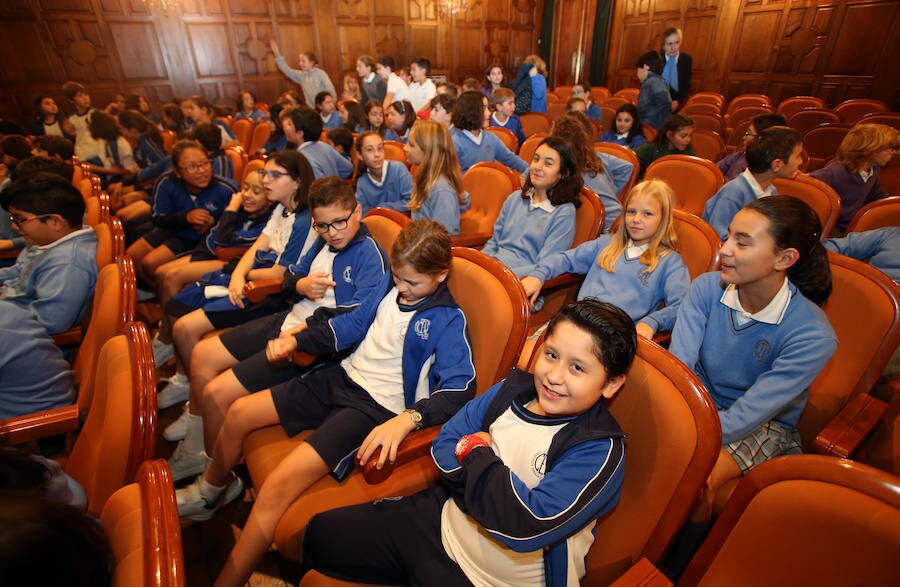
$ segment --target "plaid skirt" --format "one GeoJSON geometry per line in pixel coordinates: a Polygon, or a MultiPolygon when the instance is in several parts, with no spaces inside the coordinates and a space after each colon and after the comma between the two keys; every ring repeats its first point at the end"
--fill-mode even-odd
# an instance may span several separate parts
{"type": "Polygon", "coordinates": [[[788,428],[774,419],[761,426],[745,437],[724,446],[740,467],[744,474],[754,467],[771,458],[778,456],[790,454],[798,454],[802,452],[799,432],[795,429],[788,428]]]}

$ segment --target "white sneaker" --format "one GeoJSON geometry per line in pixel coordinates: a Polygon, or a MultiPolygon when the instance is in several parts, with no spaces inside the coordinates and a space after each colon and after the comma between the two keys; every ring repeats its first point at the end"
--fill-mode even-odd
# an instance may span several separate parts
{"type": "Polygon", "coordinates": [[[198,475],[204,472],[211,460],[204,451],[193,453],[183,450],[184,443],[180,442],[168,462],[170,468],[172,473],[173,481],[176,481],[198,475]]]}
{"type": "Polygon", "coordinates": [[[169,407],[188,400],[190,388],[188,376],[176,372],[172,377],[162,379],[166,384],[163,389],[159,392],[157,397],[158,409],[162,410],[169,407]]]}
{"type": "Polygon", "coordinates": [[[188,519],[196,521],[205,521],[210,519],[218,509],[224,506],[243,494],[243,482],[232,472],[232,478],[226,488],[213,500],[209,502],[201,495],[199,476],[194,483],[184,488],[176,490],[176,498],[179,516],[188,519]]]}
{"type": "Polygon", "coordinates": [[[158,333],[152,340],[152,348],[155,366],[158,368],[174,358],[174,345],[171,343],[165,343],[160,340],[158,333]]]}
{"type": "Polygon", "coordinates": [[[189,408],[190,402],[187,402],[184,407],[183,413],[175,421],[165,428],[162,435],[165,440],[172,442],[184,439],[187,433],[189,424],[189,408]]]}

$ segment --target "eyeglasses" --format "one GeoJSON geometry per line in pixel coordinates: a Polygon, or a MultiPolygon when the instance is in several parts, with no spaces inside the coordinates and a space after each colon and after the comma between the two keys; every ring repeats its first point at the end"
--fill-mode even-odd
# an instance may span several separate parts
{"type": "Polygon", "coordinates": [[[262,169],[258,169],[257,173],[262,180],[267,178],[273,181],[277,180],[282,177],[289,175],[287,172],[278,171],[262,169]]]}
{"type": "Polygon", "coordinates": [[[20,217],[10,214],[9,219],[10,223],[16,226],[20,227],[24,224],[37,219],[43,219],[52,216],[52,214],[48,214],[34,215],[24,218],[20,217]]]}
{"type": "Polygon", "coordinates": [[[743,136],[744,137],[753,137],[758,136],[758,133],[752,132],[750,129],[746,130],[743,136]]]}
{"type": "Polygon", "coordinates": [[[180,170],[186,171],[192,173],[205,169],[211,166],[211,160],[206,160],[201,162],[191,164],[186,166],[179,166],[180,170]]]}
{"type": "Polygon", "coordinates": [[[333,227],[337,232],[346,229],[348,225],[348,221],[353,214],[352,211],[346,218],[336,220],[330,223],[313,223],[312,227],[318,234],[325,234],[333,227]]]}

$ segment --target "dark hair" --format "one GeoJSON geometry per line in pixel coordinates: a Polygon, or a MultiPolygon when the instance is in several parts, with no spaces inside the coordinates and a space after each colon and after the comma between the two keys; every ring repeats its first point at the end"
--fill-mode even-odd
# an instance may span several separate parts
{"type": "Polygon", "coordinates": [[[161,148],[163,147],[163,141],[162,136],[157,125],[137,110],[129,109],[119,114],[118,119],[121,126],[130,129],[136,129],[149,140],[161,148]]]}
{"type": "Polygon", "coordinates": [[[281,103],[275,103],[268,107],[269,117],[268,122],[271,122],[274,127],[270,139],[273,137],[281,137],[284,133],[280,117],[283,107],[281,103]]]}
{"type": "Polygon", "coordinates": [[[354,100],[344,100],[342,105],[348,114],[348,122],[343,126],[352,132],[356,132],[357,128],[362,129],[368,128],[368,121],[366,113],[360,103],[354,100]]]}
{"type": "Polygon", "coordinates": [[[579,85],[586,94],[590,95],[592,87],[588,80],[583,80],[573,84],[573,88],[579,85]]]}
{"type": "Polygon", "coordinates": [[[52,157],[57,154],[62,160],[70,160],[74,155],[74,143],[68,138],[55,135],[43,135],[34,138],[35,147],[47,152],[48,156],[52,157]]]}
{"type": "Polygon", "coordinates": [[[462,84],[462,88],[464,92],[469,91],[475,91],[480,92],[480,87],[477,79],[472,77],[468,77],[463,80],[462,84]]]}
{"type": "Polygon", "coordinates": [[[0,447],[0,490],[28,491],[42,496],[46,494],[49,479],[47,467],[42,463],[31,456],[28,452],[16,447],[0,447]]]}
{"type": "Polygon", "coordinates": [[[668,118],[660,129],[654,141],[659,146],[664,147],[668,142],[667,132],[674,132],[682,128],[695,126],[693,120],[687,116],[682,114],[673,114],[668,118]]]}
{"type": "Polygon", "coordinates": [[[453,108],[451,116],[451,121],[455,128],[462,130],[481,130],[484,118],[484,95],[479,91],[464,91],[458,98],[453,108]]]}
{"type": "Polygon", "coordinates": [[[379,132],[372,130],[367,130],[357,135],[354,144],[354,148],[360,156],[358,159],[358,163],[355,171],[354,180],[354,186],[358,181],[359,177],[366,173],[367,169],[365,163],[361,157],[365,139],[374,136],[379,138],[379,140],[383,141],[383,137],[379,132]]]}
{"type": "Polygon", "coordinates": [[[88,126],[91,136],[95,139],[102,139],[114,143],[121,134],[117,121],[115,117],[103,111],[98,110],[92,113],[88,126]]]}
{"type": "Polygon", "coordinates": [[[196,107],[207,111],[211,118],[215,118],[216,114],[215,110],[213,106],[206,97],[200,94],[195,94],[186,99],[193,102],[196,107]]]}
{"type": "Polygon", "coordinates": [[[283,168],[292,179],[299,182],[299,186],[294,195],[294,211],[306,210],[309,206],[309,189],[315,178],[312,168],[305,156],[298,151],[293,149],[287,149],[273,153],[268,159],[283,168]]]}
{"type": "Polygon", "coordinates": [[[776,113],[764,113],[756,116],[751,119],[751,123],[757,133],[759,133],[774,126],[787,126],[787,120],[782,114],[776,113]]]}
{"type": "Polygon", "coordinates": [[[73,587],[104,587],[112,584],[114,559],[108,539],[97,519],[72,507],[31,494],[11,491],[0,492],[0,573],[7,585],[67,585],[73,587]]]}
{"type": "Polygon", "coordinates": [[[377,132],[382,135],[383,135],[386,129],[384,119],[384,108],[382,102],[377,100],[369,99],[366,103],[364,109],[366,117],[366,122],[364,126],[366,128],[377,132]],[[377,128],[372,127],[368,119],[369,112],[375,108],[381,108],[383,117],[381,126],[377,128]]]}
{"type": "Polygon", "coordinates": [[[429,275],[434,275],[450,269],[452,260],[452,244],[446,228],[441,224],[432,220],[420,219],[412,222],[402,229],[395,241],[390,252],[391,263],[397,266],[409,265],[417,272],[429,275]]]}
{"type": "Polygon", "coordinates": [[[174,104],[165,104],[161,110],[163,117],[171,119],[175,123],[175,127],[167,127],[167,129],[175,132],[180,138],[186,129],[184,114],[178,105],[174,104]]]}
{"type": "Polygon", "coordinates": [[[0,148],[3,154],[12,158],[17,162],[28,158],[32,156],[32,145],[25,136],[19,135],[6,135],[0,139],[0,148]]]}
{"type": "Polygon", "coordinates": [[[392,72],[396,69],[396,63],[393,57],[386,55],[380,55],[377,60],[377,64],[379,64],[383,67],[386,67],[390,68],[392,72]]]}
{"type": "Polygon", "coordinates": [[[606,171],[601,158],[594,149],[593,130],[590,120],[584,113],[576,111],[568,111],[554,122],[551,129],[551,134],[564,138],[572,144],[574,157],[581,172],[589,173],[595,175],[606,171]]]}
{"type": "Polygon", "coordinates": [[[456,102],[456,98],[448,94],[437,94],[430,100],[430,108],[433,109],[436,105],[440,104],[445,111],[452,114],[453,109],[456,102]]]}
{"type": "Polygon", "coordinates": [[[36,215],[56,214],[62,217],[70,227],[78,227],[82,225],[85,208],[85,202],[80,192],[68,181],[56,174],[42,172],[26,176],[9,184],[7,188],[0,195],[0,204],[8,212],[11,206],[36,215]]]}
{"type": "MultiPolygon", "coordinates": [[[[44,99],[53,97],[46,94],[37,94],[34,100],[35,116],[39,121],[43,121],[44,117],[44,114],[41,109],[42,103],[44,99]]],[[[58,109],[56,117],[57,121],[62,117],[58,109]]]]}
{"type": "Polygon", "coordinates": [[[420,57],[412,61],[412,63],[425,70],[426,76],[430,74],[431,70],[431,64],[430,60],[424,57],[420,57]]]}
{"type": "Polygon", "coordinates": [[[802,135],[795,129],[783,126],[774,126],[762,131],[746,145],[746,157],[748,168],[751,173],[759,174],[769,170],[774,160],[778,159],[787,162],[796,146],[802,143],[802,135]]]}
{"type": "MultiPolygon", "coordinates": [[[[492,83],[489,78],[491,71],[495,68],[499,68],[503,75],[504,81],[506,78],[506,73],[502,66],[499,63],[495,62],[488,66],[484,74],[484,87],[492,89],[492,83]]],[[[503,82],[501,80],[501,88],[503,82]]]]}
{"type": "Polygon", "coordinates": [[[400,131],[395,131],[399,135],[403,137],[416,121],[416,113],[411,103],[406,100],[392,102],[388,107],[393,109],[404,116],[404,121],[400,131]]]}
{"type": "Polygon", "coordinates": [[[243,112],[243,96],[248,93],[252,98],[255,106],[257,99],[256,95],[251,90],[243,89],[238,92],[238,95],[236,101],[236,113],[243,112]]]}
{"type": "MultiPolygon", "coordinates": [[[[584,183],[577,153],[578,147],[571,141],[560,136],[552,135],[547,137],[539,143],[538,148],[545,145],[556,151],[560,159],[560,178],[556,184],[547,190],[547,197],[555,207],[565,203],[572,203],[577,209],[581,204],[579,195],[584,183]]],[[[522,190],[523,197],[533,188],[529,173],[524,182],[522,190]]]]}
{"type": "Polygon", "coordinates": [[[645,65],[648,66],[650,71],[658,75],[662,73],[665,63],[661,55],[656,51],[650,51],[640,55],[635,66],[637,68],[643,68],[645,65]]]}
{"type": "Polygon", "coordinates": [[[309,208],[312,210],[319,208],[333,206],[337,205],[344,209],[349,210],[355,209],[357,205],[356,197],[354,188],[344,180],[335,176],[328,176],[314,180],[308,190],[309,208]]]}
{"type": "Polygon", "coordinates": [[[142,95],[138,93],[127,93],[124,98],[125,98],[124,102],[126,111],[129,110],[133,110],[142,113],[140,109],[140,104],[142,95]]]}
{"type": "Polygon", "coordinates": [[[78,93],[83,93],[87,94],[87,90],[85,86],[77,82],[71,81],[66,81],[62,86],[62,92],[65,99],[72,101],[78,93]]]}
{"type": "Polygon", "coordinates": [[[585,105],[585,109],[587,106],[587,102],[584,98],[578,97],[571,97],[566,103],[566,109],[571,111],[573,106],[576,102],[580,102],[585,105]]]}
{"type": "Polygon", "coordinates": [[[769,222],[768,232],[773,238],[779,250],[794,248],[799,252],[799,258],[787,271],[787,277],[800,291],[806,297],[816,304],[821,305],[826,301],[832,291],[832,277],[826,250],[821,242],[822,232],[821,224],[817,214],[807,203],[796,197],[788,195],[776,195],[757,199],[747,205],[745,209],[754,211],[766,217],[769,222]]]}
{"type": "Polygon", "coordinates": [[[332,96],[331,92],[323,91],[316,94],[314,101],[315,106],[318,108],[324,102],[327,97],[332,96]]]}
{"type": "Polygon", "coordinates": [[[300,53],[305,56],[316,65],[318,65],[318,61],[316,56],[313,52],[307,51],[300,53]]]}
{"type": "Polygon", "coordinates": [[[437,83],[436,88],[444,87],[446,93],[456,98],[459,96],[460,92],[459,87],[455,84],[446,80],[445,82],[437,83]]]}
{"type": "Polygon", "coordinates": [[[21,161],[15,168],[11,176],[14,181],[20,179],[39,173],[49,173],[57,175],[61,177],[67,181],[71,182],[73,174],[73,166],[66,160],[36,156],[21,161]]]}
{"type": "Polygon", "coordinates": [[[591,335],[594,341],[594,354],[606,371],[607,379],[624,375],[632,364],[637,348],[637,336],[634,322],[622,309],[608,302],[602,302],[594,298],[587,298],[565,305],[550,321],[546,329],[546,339],[551,336],[560,322],[567,321],[591,335]]]}
{"type": "Polygon", "coordinates": [[[181,140],[175,143],[170,154],[170,158],[172,163],[172,167],[175,168],[180,165],[181,157],[184,152],[190,149],[197,149],[206,153],[205,148],[195,140],[185,139],[186,140],[181,140]]]}
{"type": "Polygon", "coordinates": [[[315,142],[319,140],[323,130],[323,121],[318,113],[308,108],[302,108],[294,107],[282,111],[280,115],[281,119],[289,116],[297,132],[303,132],[303,141],[315,142]]]}
{"type": "Polygon", "coordinates": [[[327,131],[328,140],[336,146],[340,146],[342,148],[345,155],[349,156],[353,147],[353,134],[348,128],[340,127],[327,131]]]}
{"type": "MultiPolygon", "coordinates": [[[[634,137],[643,135],[643,129],[639,114],[638,109],[634,104],[627,103],[620,106],[616,111],[616,117],[620,112],[625,112],[632,116],[633,120],[632,126],[628,134],[627,139],[629,142],[634,139],[634,137]]],[[[617,132],[617,128],[615,124],[615,116],[612,123],[613,128],[613,132],[617,132]]]]}
{"type": "Polygon", "coordinates": [[[220,127],[214,123],[210,122],[195,125],[192,129],[190,134],[193,139],[201,144],[209,154],[215,153],[221,149],[222,141],[222,133],[220,127]]]}

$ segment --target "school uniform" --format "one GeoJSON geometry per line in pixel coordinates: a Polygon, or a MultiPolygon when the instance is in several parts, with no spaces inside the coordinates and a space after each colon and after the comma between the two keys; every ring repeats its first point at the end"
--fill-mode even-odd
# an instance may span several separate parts
{"type": "Polygon", "coordinates": [[[343,126],[338,113],[336,109],[330,115],[326,116],[319,115],[323,122],[323,128],[325,131],[335,129],[343,126]]]}
{"type": "Polygon", "coordinates": [[[391,72],[386,82],[386,93],[392,93],[392,102],[405,101],[409,101],[409,87],[396,73],[391,72]]]}
{"type": "Polygon", "coordinates": [[[213,172],[213,175],[225,178],[233,178],[233,165],[231,159],[225,152],[225,151],[221,149],[209,155],[213,172]]]}
{"type": "Polygon", "coordinates": [[[521,146],[525,142],[526,138],[523,132],[521,122],[518,116],[514,114],[507,118],[506,122],[500,122],[497,118],[495,112],[491,116],[491,126],[495,126],[500,128],[504,128],[513,132],[517,138],[519,146],[521,146]]]}
{"type": "Polygon", "coordinates": [[[228,144],[230,142],[235,140],[235,137],[230,128],[226,123],[216,118],[212,122],[218,126],[221,134],[221,144],[224,145],[228,144]]]}
{"type": "Polygon", "coordinates": [[[300,86],[305,100],[310,109],[315,109],[315,96],[322,91],[327,91],[336,99],[337,95],[330,79],[326,73],[317,67],[313,67],[309,72],[291,68],[287,63],[283,55],[276,55],[275,59],[275,63],[279,70],[288,78],[300,86]]]}
{"type": "Polygon", "coordinates": [[[75,138],[74,143],[75,151],[75,155],[81,161],[85,161],[99,154],[99,150],[98,141],[92,137],[89,128],[90,119],[95,109],[90,107],[84,114],[74,113],[68,117],[75,131],[75,138]]]}
{"type": "Polygon", "coordinates": [[[670,88],[664,79],[659,75],[649,71],[642,83],[639,94],[637,107],[642,124],[650,126],[658,131],[672,114],[671,105],[670,88]]]}
{"type": "Polygon", "coordinates": [[[607,176],[614,186],[616,195],[621,197],[624,188],[630,179],[634,169],[634,165],[630,162],[610,154],[604,153],[598,153],[606,171],[607,176]]]}
{"type": "Polygon", "coordinates": [[[633,150],[646,142],[646,138],[641,134],[635,134],[630,140],[627,133],[620,134],[612,130],[604,133],[598,140],[598,142],[606,142],[618,144],[629,148],[633,150]]]}
{"type": "Polygon", "coordinates": [[[36,318],[51,335],[64,331],[81,321],[90,303],[98,272],[96,261],[97,239],[92,228],[85,226],[47,245],[31,245],[22,250],[13,266],[0,268],[0,299],[23,308],[36,318]]]}
{"type": "Polygon", "coordinates": [[[306,440],[326,462],[337,479],[341,480],[350,472],[356,450],[372,428],[408,408],[413,408],[421,414],[423,427],[442,424],[475,395],[476,383],[472,353],[466,330],[466,318],[453,299],[446,285],[442,283],[432,295],[413,306],[402,305],[396,287],[385,288],[374,306],[370,297],[365,303],[369,310],[359,315],[370,319],[356,322],[355,338],[361,341],[351,354],[339,363],[335,362],[272,389],[272,397],[282,425],[290,436],[317,425],[316,429],[306,440]]]}
{"type": "Polygon", "coordinates": [[[128,175],[123,181],[123,185],[132,185],[156,179],[164,173],[170,171],[172,167],[171,158],[161,146],[144,135],[140,135],[133,151],[134,161],[140,169],[137,174],[128,175]]]}
{"type": "Polygon", "coordinates": [[[463,200],[461,204],[456,191],[445,177],[441,176],[429,189],[426,197],[420,208],[411,212],[412,221],[422,218],[433,220],[443,225],[450,235],[459,235],[459,219],[460,213],[466,211],[471,203],[468,192],[463,192],[463,200]]]}
{"type": "Polygon", "coordinates": [[[608,246],[614,235],[606,234],[568,251],[551,256],[536,267],[532,275],[543,282],[566,272],[586,275],[578,294],[578,299],[593,298],[612,303],[620,307],[637,323],[646,323],[658,331],[673,330],[679,305],[690,287],[690,277],[682,259],[677,252],[671,250],[661,256],[655,269],[650,273],[646,273],[647,266],[640,261],[642,250],[624,251],[615,262],[615,272],[610,273],[598,265],[597,260],[601,251],[608,246]]]}
{"type": "Polygon", "coordinates": [[[384,160],[382,170],[382,177],[380,181],[376,181],[368,171],[359,176],[356,187],[356,199],[362,207],[362,214],[366,215],[373,207],[382,207],[403,212],[409,211],[408,204],[412,191],[412,177],[405,165],[398,161],[384,160]]]}
{"type": "Polygon", "coordinates": [[[570,247],[575,234],[575,206],[568,202],[555,207],[548,199],[534,205],[530,194],[525,194],[519,189],[508,196],[503,205],[494,227],[493,235],[482,248],[482,252],[499,260],[520,278],[530,274],[536,264],[551,254],[562,252],[570,247]]]}
{"type": "Polygon", "coordinates": [[[868,263],[887,274],[894,282],[900,284],[900,227],[893,226],[861,232],[849,232],[842,238],[831,238],[823,240],[823,245],[827,249],[868,263]]]}
{"type": "Polygon", "coordinates": [[[269,118],[267,114],[263,110],[259,109],[253,109],[248,113],[241,111],[235,114],[234,119],[237,120],[244,119],[248,119],[255,123],[269,118]]]}
{"type": "Polygon", "coordinates": [[[390,128],[385,128],[383,135],[384,140],[387,141],[388,140],[400,142],[404,144],[408,142],[411,130],[411,127],[405,131],[404,135],[400,135],[394,130],[390,128]]]}
{"type": "Polygon", "coordinates": [[[726,181],[730,181],[742,173],[747,169],[746,152],[742,149],[731,154],[716,162],[717,167],[722,171],[726,181]]]}
{"type": "Polygon", "coordinates": [[[480,162],[499,162],[520,173],[529,169],[529,165],[507,148],[498,137],[489,132],[481,131],[477,137],[469,131],[452,128],[450,132],[457,154],[462,172],[464,173],[474,164],[480,162]]]}
{"type": "Polygon", "coordinates": [[[408,87],[409,93],[409,101],[413,106],[413,110],[417,112],[427,107],[432,99],[437,93],[435,83],[431,80],[427,78],[424,82],[420,83],[416,82],[412,82],[408,87]]]}
{"type": "Polygon", "coordinates": [[[379,103],[383,103],[387,90],[386,83],[373,71],[365,78],[361,78],[360,83],[360,87],[362,95],[361,105],[364,105],[370,99],[377,101],[379,103]]]}
{"type": "Polygon", "coordinates": [[[221,247],[240,247],[249,248],[262,233],[270,219],[272,212],[272,208],[253,215],[248,214],[241,206],[237,211],[225,210],[218,222],[201,241],[191,254],[191,261],[216,260],[217,249],[221,247]]]}
{"type": "Polygon", "coordinates": [[[310,522],[304,543],[304,565],[338,578],[415,585],[574,585],[585,575],[585,558],[593,540],[593,522],[617,504],[624,477],[624,434],[600,400],[582,414],[566,417],[538,416],[527,408],[537,400],[532,374],[513,370],[509,377],[469,403],[443,426],[430,451],[441,476],[442,484],[411,496],[334,510],[315,516],[310,522]],[[455,454],[456,444],[463,436],[486,430],[491,436],[491,447],[476,446],[460,463],[455,454]]]}
{"type": "Polygon", "coordinates": [[[711,199],[706,202],[702,215],[703,220],[709,223],[723,241],[727,239],[728,229],[733,218],[744,206],[759,198],[778,194],[775,186],[771,185],[763,189],[748,168],[736,178],[723,186],[711,199]]]}
{"type": "Polygon", "coordinates": [[[849,171],[844,164],[836,161],[824,167],[813,171],[809,175],[830,185],[840,195],[841,205],[841,210],[836,226],[841,231],[845,230],[856,213],[867,203],[886,197],[887,195],[878,183],[881,168],[875,164],[868,172],[862,173],[849,171]]]}
{"type": "Polygon", "coordinates": [[[207,186],[199,194],[192,194],[188,192],[183,181],[170,172],[160,178],[155,185],[152,209],[152,222],[156,228],[142,237],[154,248],[165,245],[176,254],[189,251],[202,237],[187,221],[188,212],[201,207],[207,210],[216,221],[230,202],[232,195],[240,189],[231,179],[214,175],[207,186]]]}
{"type": "MultiPolygon", "coordinates": [[[[735,286],[723,287],[720,272],[710,272],[695,279],[681,307],[669,350],[696,373],[709,391],[719,411],[724,446],[738,442],[773,420],[794,433],[808,398],[809,386],[833,354],[837,346],[837,340],[824,312],[800,293],[787,279],[769,307],[754,315],[742,311],[735,286]]],[[[743,461],[735,457],[744,471],[756,463],[743,461]]]]}
{"type": "Polygon", "coordinates": [[[604,208],[605,216],[603,231],[608,232],[611,226],[620,215],[622,211],[622,204],[617,195],[616,190],[609,177],[606,173],[592,173],[587,171],[582,173],[583,183],[598,196],[604,208]]]}
{"type": "Polygon", "coordinates": [[[349,178],[353,171],[353,166],[351,162],[336,152],[332,147],[317,140],[304,142],[298,149],[306,158],[312,167],[316,179],[333,176],[345,179],[349,178]]]}

